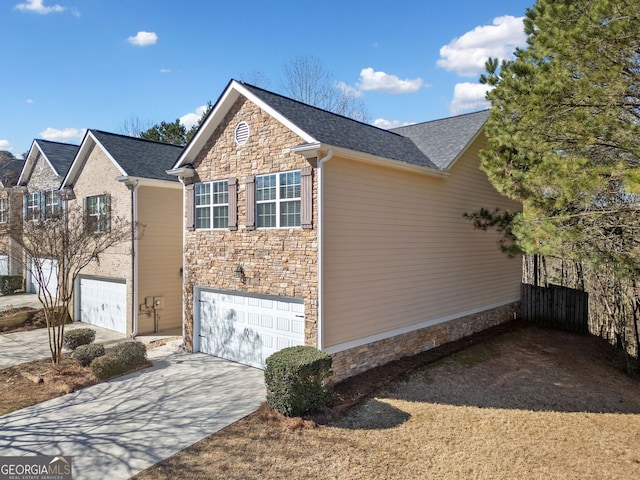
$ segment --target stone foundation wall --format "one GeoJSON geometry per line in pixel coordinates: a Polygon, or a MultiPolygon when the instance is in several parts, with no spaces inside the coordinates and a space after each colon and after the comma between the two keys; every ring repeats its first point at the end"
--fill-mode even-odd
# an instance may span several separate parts
{"type": "Polygon", "coordinates": [[[336,382],[346,378],[403,357],[413,355],[447,343],[451,342],[513,319],[519,312],[520,302],[510,304],[445,322],[414,331],[333,354],[333,375],[332,380],[336,382]]]}

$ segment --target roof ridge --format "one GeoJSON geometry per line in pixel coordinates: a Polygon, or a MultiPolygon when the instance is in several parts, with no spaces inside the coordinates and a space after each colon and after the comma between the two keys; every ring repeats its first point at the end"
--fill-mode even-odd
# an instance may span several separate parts
{"type": "Polygon", "coordinates": [[[41,142],[52,143],[60,145],[68,146],[79,147],[79,145],[72,143],[63,142],[51,140],[49,140],[41,138],[37,138],[33,140],[36,142],[41,142]]]}
{"type": "Polygon", "coordinates": [[[184,148],[184,145],[182,145],[171,143],[157,141],[134,136],[116,133],[98,129],[88,129],[89,131],[123,138],[144,142],[173,147],[184,148]]]}
{"type": "Polygon", "coordinates": [[[406,125],[395,127],[391,130],[395,130],[407,127],[423,125],[431,123],[439,122],[443,121],[450,120],[466,116],[475,115],[481,113],[489,112],[490,108],[484,109],[472,112],[469,112],[456,115],[429,120],[421,122],[413,123],[406,125]]]}

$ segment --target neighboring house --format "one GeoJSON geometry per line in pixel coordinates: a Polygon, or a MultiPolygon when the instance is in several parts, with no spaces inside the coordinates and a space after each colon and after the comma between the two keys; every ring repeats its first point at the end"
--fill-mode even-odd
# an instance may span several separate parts
{"type": "Polygon", "coordinates": [[[183,147],[155,142],[96,130],[88,130],[61,187],[63,191],[71,193],[69,203],[81,202],[88,224],[97,233],[109,230],[111,223],[119,218],[133,225],[142,224],[140,232],[128,242],[110,247],[100,258],[83,269],[75,285],[74,320],[109,328],[133,336],[140,334],[174,330],[181,331],[182,321],[182,187],[175,176],[166,174],[166,170],[172,166],[182,151],[183,147]]]}
{"type": "Polygon", "coordinates": [[[22,169],[24,165],[24,160],[16,158],[11,155],[1,155],[7,152],[0,152],[0,275],[22,275],[21,250],[9,234],[8,230],[17,228],[21,232],[22,206],[23,195],[20,189],[15,188],[22,169]]]}
{"type": "Polygon", "coordinates": [[[244,83],[231,81],[170,172],[185,182],[184,309],[186,347],[262,368],[268,355],[290,345],[309,344],[332,354],[335,380],[349,376],[394,359],[443,344],[513,318],[520,301],[521,261],[500,253],[497,233],[476,230],[463,214],[483,208],[520,209],[519,205],[499,195],[479,168],[479,150],[487,145],[482,129],[489,112],[479,112],[387,131],[324,111],[244,83]]]}
{"type": "MultiPolygon", "coordinates": [[[[64,177],[67,173],[79,147],[75,145],[39,139],[34,139],[21,172],[17,184],[23,191],[23,218],[25,222],[32,221],[38,221],[50,215],[58,215],[62,210],[62,198],[59,188],[64,177]]],[[[41,266],[44,278],[48,279],[46,287],[51,293],[55,293],[57,289],[57,267],[55,260],[42,258],[38,259],[26,258],[22,260],[26,264],[25,275],[26,291],[30,293],[37,293],[41,287],[36,280],[36,276],[31,274],[34,269],[34,262],[41,266]]]]}

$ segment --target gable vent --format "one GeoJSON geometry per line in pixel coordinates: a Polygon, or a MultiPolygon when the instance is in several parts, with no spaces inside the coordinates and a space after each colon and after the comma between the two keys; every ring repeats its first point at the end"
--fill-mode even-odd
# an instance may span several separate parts
{"type": "Polygon", "coordinates": [[[234,135],[235,142],[239,145],[245,145],[249,137],[249,125],[244,121],[237,124],[235,128],[234,135]]]}

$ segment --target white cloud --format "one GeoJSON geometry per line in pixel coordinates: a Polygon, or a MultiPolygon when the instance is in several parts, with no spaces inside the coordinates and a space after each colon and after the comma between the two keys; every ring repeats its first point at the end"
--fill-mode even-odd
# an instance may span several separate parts
{"type": "Polygon", "coordinates": [[[490,103],[485,99],[486,94],[492,87],[478,83],[464,82],[455,85],[454,90],[454,97],[449,106],[450,111],[454,115],[472,111],[476,111],[481,109],[490,108],[490,103]]]}
{"type": "Polygon", "coordinates": [[[39,133],[40,137],[47,140],[58,141],[67,141],[73,139],[81,139],[84,135],[87,129],[67,128],[61,130],[49,127],[45,130],[39,133]]]}
{"type": "Polygon", "coordinates": [[[9,141],[0,139],[0,150],[5,151],[9,151],[11,150],[11,146],[9,141]]]}
{"type": "Polygon", "coordinates": [[[372,67],[361,69],[360,76],[360,80],[357,84],[358,88],[365,91],[380,91],[395,94],[414,93],[424,86],[421,78],[401,80],[398,76],[388,74],[382,71],[375,71],[372,67]]]}
{"type": "Polygon", "coordinates": [[[526,35],[524,31],[523,21],[524,17],[503,16],[494,18],[493,25],[479,26],[452,41],[440,49],[441,58],[437,61],[437,65],[449,71],[453,71],[462,76],[476,76],[483,71],[486,60],[490,57],[502,60],[511,58],[516,47],[522,47],[526,45],[526,35]]]}
{"type": "Polygon", "coordinates": [[[381,118],[374,120],[373,125],[380,128],[385,129],[390,129],[413,124],[410,122],[404,122],[397,120],[388,120],[381,118]]]}
{"type": "Polygon", "coordinates": [[[139,31],[135,36],[128,37],[127,41],[131,44],[136,46],[143,47],[153,45],[157,42],[158,38],[157,34],[154,32],[139,31]]]}
{"type": "Polygon", "coordinates": [[[65,11],[67,8],[60,5],[46,6],[44,4],[44,0],[27,0],[26,2],[15,5],[14,9],[17,10],[45,15],[51,13],[57,13],[65,11]]]}
{"type": "Polygon", "coordinates": [[[161,73],[170,73],[172,69],[162,68],[158,71],[161,73]]]}
{"type": "Polygon", "coordinates": [[[34,104],[35,102],[36,101],[30,98],[26,100],[26,103],[29,104],[34,104]]]}
{"type": "Polygon", "coordinates": [[[359,90],[341,81],[335,82],[335,87],[342,91],[346,97],[351,98],[358,98],[362,97],[363,93],[359,90]]]}
{"type": "Polygon", "coordinates": [[[179,118],[181,124],[184,125],[187,130],[191,129],[192,127],[196,125],[202,116],[207,110],[207,105],[204,105],[196,108],[195,112],[191,112],[184,115],[179,118]]]}

